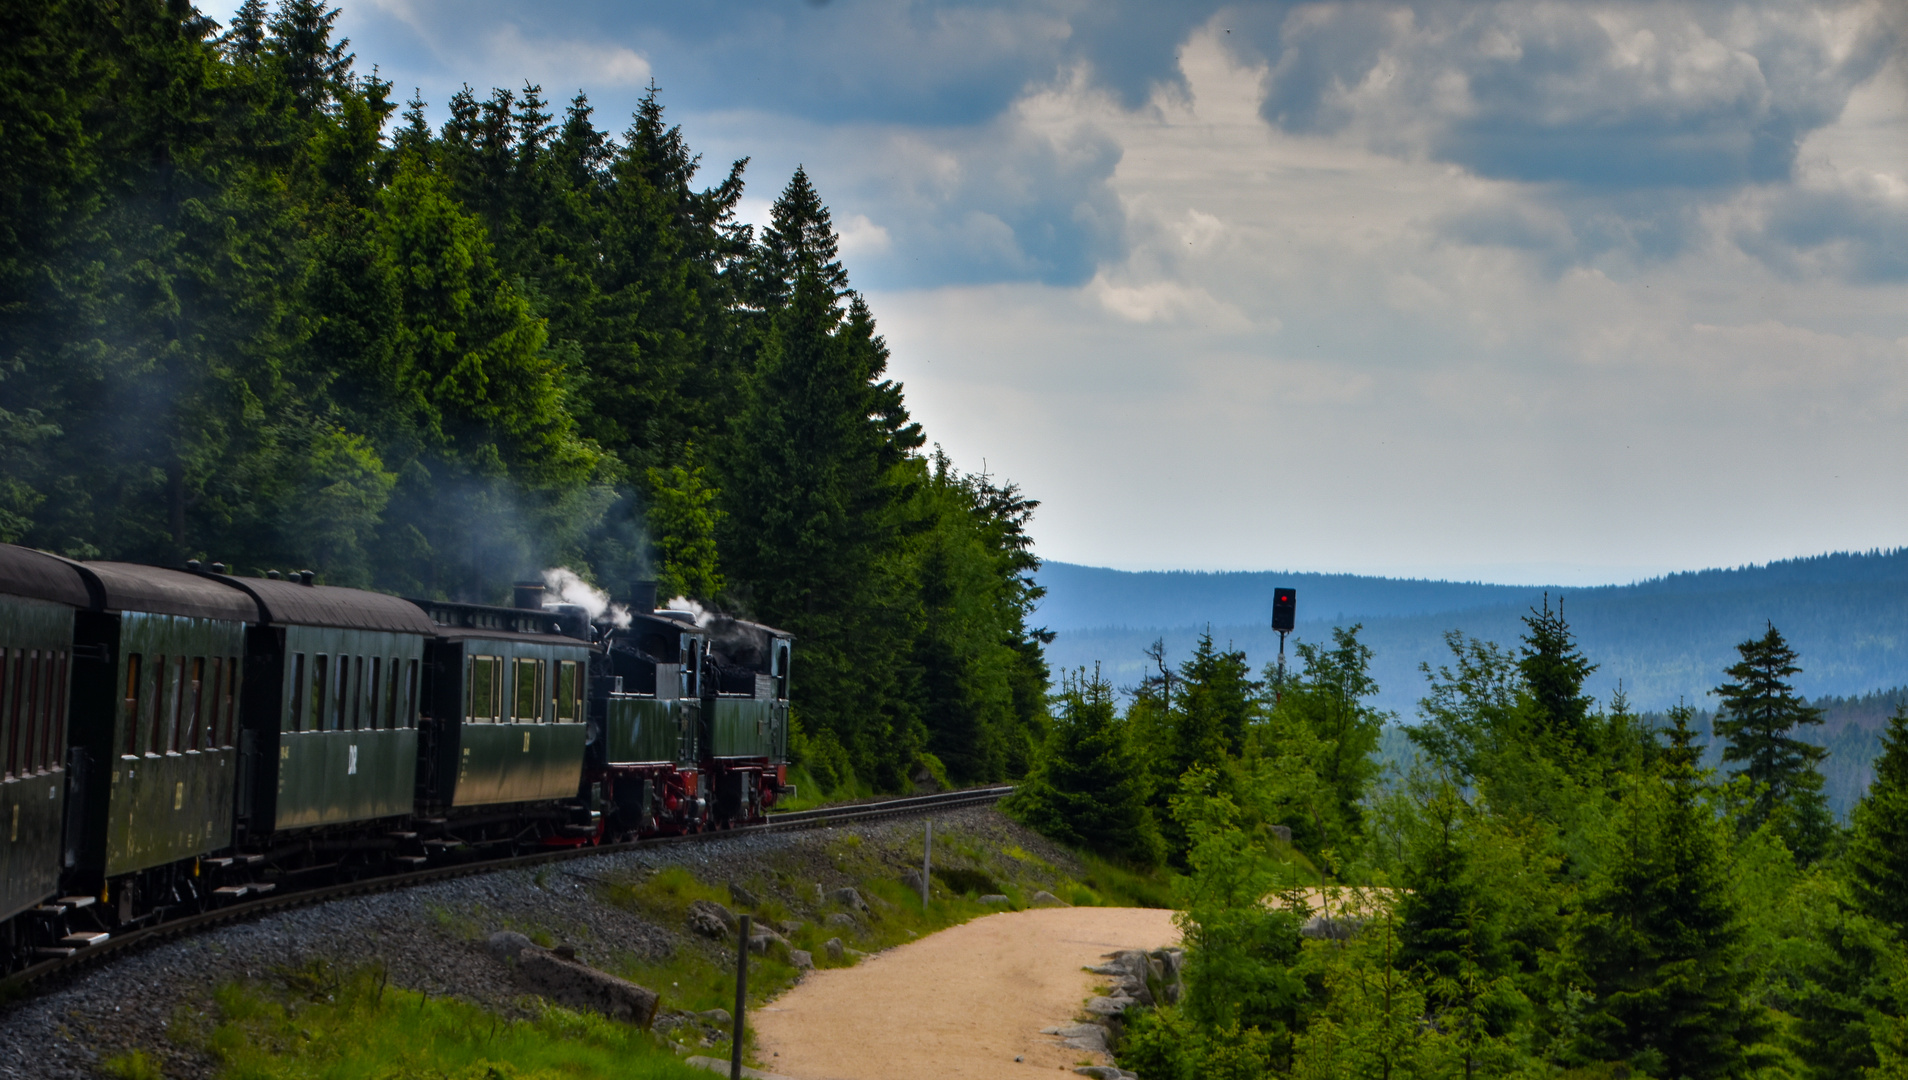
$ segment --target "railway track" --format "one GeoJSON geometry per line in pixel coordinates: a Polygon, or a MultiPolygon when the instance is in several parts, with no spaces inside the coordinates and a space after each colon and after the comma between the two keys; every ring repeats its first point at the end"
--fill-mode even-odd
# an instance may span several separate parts
{"type": "Polygon", "coordinates": [[[47,960],[0,979],[0,1001],[17,1000],[36,984],[108,961],[111,957],[139,947],[271,913],[348,897],[400,890],[432,882],[619,852],[929,813],[997,802],[1013,791],[1012,786],[998,786],[776,814],[762,823],[723,830],[602,845],[545,850],[506,858],[484,860],[380,876],[238,902],[117,934],[72,956],[47,960]]]}

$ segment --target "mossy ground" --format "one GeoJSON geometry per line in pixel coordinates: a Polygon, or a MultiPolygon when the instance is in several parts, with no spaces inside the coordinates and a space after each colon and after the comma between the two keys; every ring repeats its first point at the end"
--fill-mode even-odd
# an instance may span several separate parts
{"type": "MultiPolygon", "coordinates": [[[[193,1040],[217,1063],[221,1080],[386,1080],[426,1076],[446,1080],[570,1080],[613,1077],[634,1080],[692,1080],[709,1075],[688,1066],[640,1028],[550,1006],[538,1006],[528,1018],[507,1018],[457,999],[437,998],[389,986],[376,966],[345,971],[315,964],[262,981],[222,986],[215,995],[217,1011],[209,1027],[180,1037],[193,1040]]],[[[148,1056],[136,1052],[108,1061],[105,1072],[122,1080],[159,1080],[161,1074],[148,1056]]]]}

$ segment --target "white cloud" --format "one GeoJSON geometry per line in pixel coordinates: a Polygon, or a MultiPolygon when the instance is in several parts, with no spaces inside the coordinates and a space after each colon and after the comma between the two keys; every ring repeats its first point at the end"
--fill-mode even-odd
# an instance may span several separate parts
{"type": "Polygon", "coordinates": [[[637,87],[649,81],[653,71],[647,58],[629,48],[611,43],[561,38],[530,37],[515,23],[502,23],[489,34],[486,43],[490,61],[489,67],[518,71],[517,80],[539,81],[553,93],[567,94],[576,89],[594,87],[637,87]]]}
{"type": "Polygon", "coordinates": [[[886,228],[874,222],[863,214],[853,214],[837,224],[840,250],[844,257],[884,254],[892,247],[892,237],[886,228]]]}
{"type": "MultiPolygon", "coordinates": [[[[1043,503],[1035,530],[1048,557],[1113,565],[1412,569],[1521,565],[1695,567],[1900,543],[1908,538],[1908,503],[1894,467],[1908,448],[1908,282],[1851,279],[1828,266],[1779,267],[1736,241],[1745,228],[1771,216],[1791,187],[1760,184],[1721,194],[1685,220],[1681,247],[1665,255],[1585,239],[1591,228],[1635,228],[1624,205],[1571,202],[1551,185],[1487,178],[1428,157],[1382,153],[1363,132],[1289,133],[1258,117],[1272,68],[1227,50],[1209,29],[1180,49],[1186,87],[1129,112],[1086,90],[1046,89],[1042,113],[1118,150],[1110,186],[1125,216],[1126,249],[1079,288],[1012,285],[879,293],[873,300],[916,413],[959,460],[1015,479],[1043,503]]],[[[1908,174],[1908,121],[1897,76],[1803,146],[1803,171],[1835,166],[1821,183],[1886,202],[1908,174]]],[[[1677,80],[1722,79],[1735,59],[1686,48],[1677,80]]],[[[1628,46],[1646,59],[1651,43],[1631,33],[1628,46]]]]}

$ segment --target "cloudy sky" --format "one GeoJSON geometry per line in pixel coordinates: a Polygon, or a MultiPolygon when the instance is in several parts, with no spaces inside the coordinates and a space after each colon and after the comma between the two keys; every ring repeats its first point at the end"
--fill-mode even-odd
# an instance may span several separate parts
{"type": "Polygon", "coordinates": [[[617,132],[649,80],[710,166],[750,156],[748,214],[757,221],[799,162],[832,207],[854,284],[870,296],[915,413],[961,465],[1013,479],[1043,502],[1035,530],[1044,557],[1127,568],[1282,568],[1577,583],[1908,542],[1908,5],[1895,2],[1605,4],[1558,0],[1435,3],[947,2],[752,0],[707,4],[356,0],[340,18],[361,66],[423,93],[437,122],[452,90],[537,83],[554,99],[587,89],[602,126],[617,132]]]}

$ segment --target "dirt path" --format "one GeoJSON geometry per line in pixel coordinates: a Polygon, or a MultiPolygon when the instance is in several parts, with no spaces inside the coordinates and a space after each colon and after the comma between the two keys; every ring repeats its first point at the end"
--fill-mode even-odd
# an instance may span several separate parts
{"type": "Polygon", "coordinates": [[[797,987],[749,1016],[766,1069],[802,1080],[983,1080],[1020,1076],[1054,1077],[1086,1056],[1039,1032],[1043,1028],[1072,1023],[1100,977],[1081,970],[1113,951],[1132,948],[1155,949],[1177,942],[1171,910],[1084,907],[1040,909],[991,915],[871,957],[854,967],[814,972],[797,987]]]}

